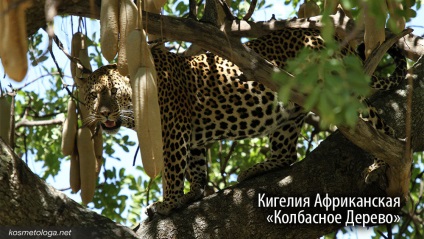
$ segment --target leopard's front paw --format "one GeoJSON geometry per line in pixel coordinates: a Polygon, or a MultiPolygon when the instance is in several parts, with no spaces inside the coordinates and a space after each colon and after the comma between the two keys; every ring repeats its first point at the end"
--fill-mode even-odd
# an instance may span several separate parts
{"type": "Polygon", "coordinates": [[[386,165],[384,164],[374,163],[374,164],[370,166],[363,171],[363,175],[366,184],[377,183],[381,189],[385,189],[387,186],[387,180],[385,176],[386,169],[386,165]]]}
{"type": "Polygon", "coordinates": [[[270,171],[271,170],[278,168],[278,165],[273,161],[266,161],[254,165],[246,170],[241,172],[238,177],[237,180],[239,182],[245,181],[246,180],[266,173],[270,171]]]}
{"type": "Polygon", "coordinates": [[[260,174],[260,172],[259,172],[253,167],[251,168],[250,168],[246,170],[241,172],[238,177],[237,180],[239,182],[245,181],[246,180],[250,178],[252,178],[260,174]]]}
{"type": "Polygon", "coordinates": [[[162,215],[169,215],[174,208],[176,208],[166,202],[157,202],[150,204],[146,209],[146,213],[150,219],[151,218],[152,218],[156,213],[162,215]]]}
{"type": "Polygon", "coordinates": [[[180,199],[180,204],[183,205],[187,205],[202,198],[204,195],[204,190],[203,188],[199,189],[193,190],[183,195],[180,199]]]}

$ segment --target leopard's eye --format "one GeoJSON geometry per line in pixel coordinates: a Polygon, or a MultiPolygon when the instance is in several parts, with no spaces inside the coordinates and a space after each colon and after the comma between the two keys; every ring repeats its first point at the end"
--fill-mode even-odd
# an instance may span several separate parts
{"type": "Polygon", "coordinates": [[[90,95],[92,98],[97,98],[97,93],[95,92],[91,92],[90,95]]]}
{"type": "Polygon", "coordinates": [[[112,88],[111,91],[112,94],[116,94],[118,89],[116,88],[112,88]]]}

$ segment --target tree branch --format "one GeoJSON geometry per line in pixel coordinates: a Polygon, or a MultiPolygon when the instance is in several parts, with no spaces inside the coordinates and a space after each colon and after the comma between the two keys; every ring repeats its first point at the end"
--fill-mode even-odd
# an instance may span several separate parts
{"type": "MultiPolygon", "coordinates": [[[[411,158],[404,158],[405,152],[405,143],[395,139],[385,134],[379,132],[368,124],[361,120],[359,120],[354,130],[340,125],[339,129],[344,135],[346,137],[359,147],[373,154],[377,158],[382,160],[388,164],[389,168],[387,173],[388,183],[387,193],[391,196],[400,196],[406,198],[409,188],[411,158]]],[[[366,61],[364,67],[365,73],[369,75],[373,74],[378,64],[381,60],[383,56],[392,45],[405,35],[411,32],[411,29],[407,29],[400,34],[389,38],[377,48],[373,52],[366,61]]]]}
{"type": "Polygon", "coordinates": [[[257,4],[257,0],[252,0],[247,13],[246,14],[243,18],[243,21],[244,19],[246,21],[250,19],[255,9],[257,4]]]}
{"type": "Polygon", "coordinates": [[[36,121],[30,121],[26,119],[24,119],[15,124],[16,129],[20,128],[21,127],[28,127],[41,126],[45,126],[54,125],[63,124],[64,121],[61,119],[42,120],[36,121]]]}
{"type": "MultiPolygon", "coordinates": [[[[322,27],[321,16],[306,19],[276,20],[255,22],[240,20],[225,21],[224,31],[229,35],[236,37],[258,37],[266,34],[270,31],[290,27],[308,28],[315,27],[322,27]]],[[[90,1],[80,0],[74,0],[72,1],[60,1],[57,11],[59,15],[70,15],[86,17],[95,19],[99,19],[100,9],[100,2],[96,2],[97,5],[93,5],[93,9],[90,8],[90,1]]],[[[46,27],[44,8],[38,6],[44,6],[46,0],[33,0],[33,7],[27,10],[27,31],[29,36],[35,33],[38,29],[46,27]]],[[[161,30],[165,29],[170,30],[176,25],[185,21],[186,19],[177,18],[169,16],[162,16],[155,14],[149,13],[149,18],[142,21],[147,21],[147,27],[151,33],[162,35],[161,30]],[[169,25],[166,24],[173,23],[169,25]]],[[[411,34],[398,41],[398,42],[405,51],[409,59],[417,60],[424,52],[424,38],[411,34]]],[[[354,22],[343,13],[341,12],[332,17],[337,34],[344,34],[344,32],[351,32],[354,28],[354,22]]],[[[165,36],[170,39],[185,40],[180,38],[185,35],[178,31],[166,31],[165,36]]],[[[195,34],[189,26],[183,25],[177,28],[185,33],[195,34]]],[[[205,34],[204,39],[213,38],[213,34],[205,34]]]]}
{"type": "Polygon", "coordinates": [[[49,227],[64,228],[64,230],[71,230],[73,238],[137,238],[135,234],[130,229],[116,223],[107,218],[85,208],[67,197],[61,192],[48,185],[36,175],[32,173],[25,163],[7,146],[0,137],[0,199],[0,235],[8,235],[9,229],[14,228],[26,228],[33,227],[45,229],[49,227]]]}
{"type": "MultiPolygon", "coordinates": [[[[264,193],[269,196],[288,197],[311,197],[312,204],[318,192],[323,195],[327,193],[331,196],[387,196],[377,185],[366,185],[362,176],[362,170],[372,163],[372,157],[354,145],[339,133],[335,133],[330,136],[315,150],[303,160],[289,168],[280,170],[243,182],[212,195],[183,209],[176,211],[170,215],[165,217],[157,215],[150,221],[143,222],[137,234],[145,238],[172,238],[182,234],[186,238],[203,238],[207,237],[216,238],[317,238],[344,226],[344,221],[342,225],[319,225],[303,224],[293,225],[287,224],[281,225],[267,222],[267,215],[274,215],[274,210],[282,210],[281,214],[297,213],[304,209],[306,213],[326,213],[324,208],[319,208],[315,210],[311,208],[268,208],[258,207],[258,193],[264,193]]],[[[375,208],[368,209],[367,213],[395,213],[400,209],[375,208]]],[[[336,211],[346,217],[348,207],[336,211]]],[[[358,209],[354,208],[356,214],[358,209]]]]}

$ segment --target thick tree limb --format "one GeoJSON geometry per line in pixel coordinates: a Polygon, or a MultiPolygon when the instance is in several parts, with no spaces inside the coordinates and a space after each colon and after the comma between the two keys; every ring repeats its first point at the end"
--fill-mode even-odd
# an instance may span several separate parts
{"type": "MultiPolygon", "coordinates": [[[[224,25],[223,30],[228,35],[236,37],[258,37],[266,34],[270,31],[290,27],[300,27],[305,28],[318,27],[322,27],[321,16],[304,19],[276,20],[255,22],[240,20],[227,21],[224,25]]],[[[149,17],[142,20],[147,22],[147,28],[151,34],[155,34],[162,35],[170,39],[185,40],[184,36],[196,34],[192,29],[197,29],[197,25],[191,21],[187,24],[187,19],[178,18],[169,16],[162,16],[155,14],[149,13],[149,17]],[[174,26],[179,26],[175,31],[174,26]],[[161,32],[166,29],[168,31],[161,32]]],[[[100,7],[100,2],[96,2],[93,9],[90,9],[90,1],[80,0],[75,0],[71,1],[61,1],[58,6],[58,15],[70,15],[87,17],[99,19],[100,7]]],[[[44,0],[34,0],[33,7],[27,11],[27,30],[29,36],[35,33],[38,29],[46,27],[44,12],[44,8],[39,6],[44,6],[44,0]]],[[[424,52],[424,38],[411,34],[398,42],[404,49],[410,59],[417,60],[424,52]]],[[[346,32],[351,32],[354,28],[354,22],[342,13],[331,16],[337,33],[342,35],[346,32]]],[[[204,38],[214,39],[212,33],[207,33],[204,38]]],[[[207,47],[204,49],[215,51],[207,47]]]]}
{"type": "Polygon", "coordinates": [[[34,231],[34,228],[48,230],[48,228],[55,230],[72,230],[72,238],[135,238],[134,233],[129,229],[113,222],[111,220],[85,208],[67,197],[61,192],[48,185],[37,176],[33,174],[23,161],[0,139],[0,238],[8,238],[9,229],[15,229],[30,228],[34,231]]]}
{"type": "MultiPolygon", "coordinates": [[[[253,79],[266,85],[273,90],[278,90],[280,86],[278,82],[270,80],[273,73],[277,71],[271,64],[252,51],[243,47],[238,38],[242,36],[252,36],[254,31],[258,35],[267,33],[262,29],[276,30],[285,27],[321,27],[320,17],[296,20],[263,22],[259,23],[247,22],[236,20],[231,22],[231,31],[225,30],[224,32],[220,31],[214,26],[191,19],[185,19],[167,16],[161,16],[150,12],[145,20],[149,33],[161,36],[170,39],[175,39],[192,42],[205,49],[209,50],[234,62],[241,68],[248,79],[253,79]],[[236,32],[242,33],[244,34],[235,34],[236,32]]],[[[341,35],[347,29],[349,30],[353,28],[353,24],[351,20],[343,15],[334,15],[333,19],[336,28],[341,35]]],[[[407,43],[403,45],[412,46],[411,41],[413,39],[417,42],[413,46],[422,44],[422,38],[404,38],[400,40],[407,43]]],[[[299,104],[303,103],[303,96],[294,92],[292,100],[299,104]]],[[[98,11],[84,11],[78,15],[91,14],[98,11]]],[[[417,56],[413,53],[423,53],[419,50],[411,51],[411,55],[417,56]]]]}
{"type": "MultiPolygon", "coordinates": [[[[175,39],[192,42],[201,47],[211,51],[230,60],[236,64],[241,68],[248,79],[253,79],[266,85],[271,89],[276,91],[280,88],[280,84],[276,81],[272,81],[272,74],[278,71],[272,64],[264,60],[257,54],[241,45],[239,39],[240,35],[234,36],[234,31],[221,31],[212,25],[200,22],[193,19],[185,19],[148,13],[148,17],[143,13],[147,27],[149,33],[170,39],[175,39]]],[[[265,28],[276,30],[282,27],[319,27],[321,23],[320,17],[287,21],[274,21],[267,23],[262,23],[265,28]]],[[[98,18],[98,9],[81,9],[81,5],[77,4],[79,11],[75,13],[71,5],[65,5],[72,1],[68,1],[59,6],[58,12],[63,15],[62,8],[68,7],[68,13],[98,18]]],[[[336,29],[342,29],[338,34],[342,34],[343,30],[352,29],[353,25],[352,21],[343,14],[332,16],[336,29]]],[[[293,91],[292,100],[298,104],[302,105],[304,97],[293,91]]],[[[246,22],[248,25],[242,25],[235,23],[240,27],[237,29],[245,29],[249,33],[251,26],[259,26],[261,23],[254,23],[246,22]]],[[[418,41],[417,45],[421,44],[418,38],[414,38],[418,41]]],[[[33,7],[28,13],[35,11],[33,7]]],[[[404,41],[412,39],[404,38],[404,41]]],[[[30,27],[27,29],[35,29],[30,27]]]]}
{"type": "MultiPolygon", "coordinates": [[[[277,238],[316,238],[344,226],[345,225],[287,225],[275,224],[267,222],[267,215],[273,215],[274,210],[270,208],[258,208],[258,193],[264,193],[269,196],[290,197],[311,197],[312,204],[317,193],[327,193],[331,196],[385,196],[385,192],[375,185],[366,185],[362,176],[362,170],[372,163],[372,158],[345,138],[339,133],[334,133],[305,159],[286,170],[281,170],[258,177],[224,190],[195,203],[187,208],[176,211],[168,217],[155,216],[152,221],[144,221],[137,233],[143,238],[277,238]]],[[[298,213],[302,208],[277,208],[282,210],[282,214],[287,213],[298,213]]],[[[388,213],[386,208],[374,208],[366,213],[388,213]]],[[[312,213],[325,213],[325,208],[314,211],[312,213]]],[[[337,212],[346,215],[346,208],[337,212]]],[[[311,208],[306,208],[305,213],[311,213],[311,208]]],[[[392,209],[391,213],[398,211],[392,209]]]]}

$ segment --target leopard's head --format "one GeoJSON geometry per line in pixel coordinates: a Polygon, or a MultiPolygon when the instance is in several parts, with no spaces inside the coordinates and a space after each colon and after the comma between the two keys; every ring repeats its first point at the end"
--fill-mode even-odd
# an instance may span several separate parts
{"type": "Polygon", "coordinates": [[[130,128],[134,128],[134,122],[131,97],[132,97],[132,92],[129,80],[128,78],[123,76],[118,72],[116,64],[101,67],[92,73],[90,75],[87,79],[77,81],[82,94],[82,98],[88,111],[88,115],[84,120],[84,125],[89,126],[96,126],[100,125],[104,131],[110,134],[114,134],[118,132],[121,126],[130,128]]]}

